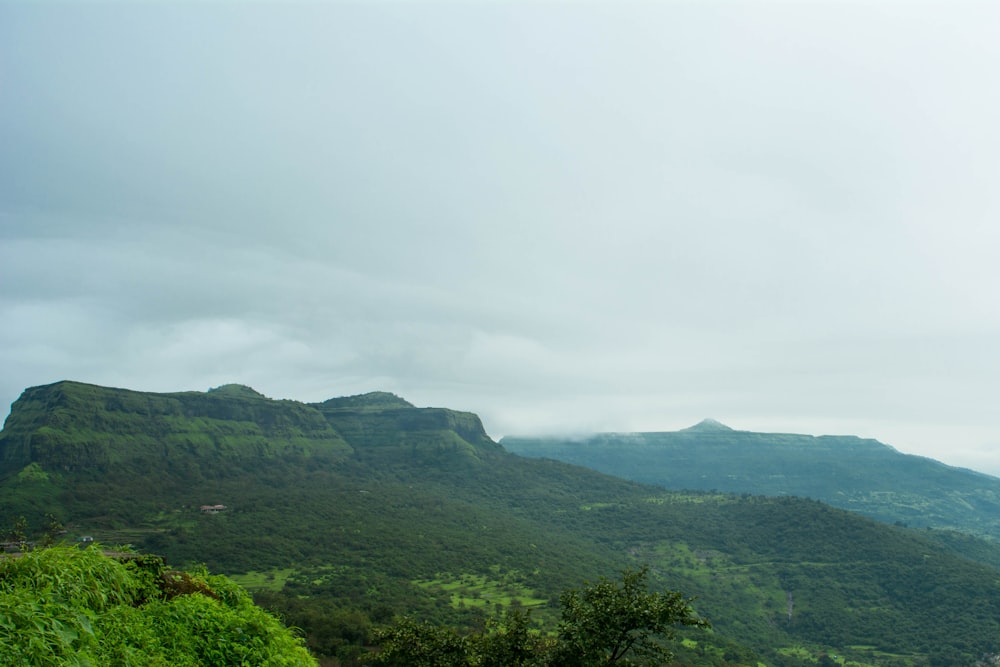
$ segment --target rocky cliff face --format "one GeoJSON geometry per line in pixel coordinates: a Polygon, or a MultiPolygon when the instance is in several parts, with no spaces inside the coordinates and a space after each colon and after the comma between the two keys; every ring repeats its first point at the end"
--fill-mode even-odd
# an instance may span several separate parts
{"type": "Polygon", "coordinates": [[[391,394],[379,393],[336,399],[313,405],[287,400],[272,400],[243,385],[228,385],[204,392],[148,393],[65,381],[27,389],[14,404],[0,437],[0,526],[22,515],[38,526],[49,513],[64,517],[88,517],[92,523],[158,525],[161,510],[217,500],[221,487],[237,488],[281,487],[316,474],[350,479],[360,469],[412,469],[445,476],[467,472],[503,451],[486,434],[477,415],[436,408],[418,408],[391,394]]]}
{"type": "Polygon", "coordinates": [[[356,454],[356,448],[392,448],[441,454],[453,452],[474,456],[481,452],[501,450],[487,435],[477,415],[438,408],[417,408],[399,397],[382,392],[336,399],[313,405],[287,400],[273,400],[243,385],[228,385],[204,392],[148,393],[66,381],[27,389],[14,404],[0,436],[0,478],[15,474],[31,463],[55,473],[171,470],[194,466],[220,474],[233,467],[310,459],[334,462],[356,454]]]}
{"type": "Polygon", "coordinates": [[[451,458],[456,462],[478,460],[483,456],[502,451],[502,447],[490,439],[477,415],[443,408],[417,408],[393,395],[377,392],[372,394],[329,400],[315,406],[334,427],[366,458],[401,456],[442,463],[451,458]]]}
{"type": "Polygon", "coordinates": [[[279,457],[284,454],[344,456],[353,451],[317,410],[293,401],[272,401],[250,391],[219,391],[160,394],[109,388],[73,382],[61,382],[50,385],[30,388],[15,402],[0,438],[0,460],[5,474],[34,462],[48,470],[65,472],[94,471],[135,467],[145,471],[184,456],[224,465],[250,459],[279,457]]]}

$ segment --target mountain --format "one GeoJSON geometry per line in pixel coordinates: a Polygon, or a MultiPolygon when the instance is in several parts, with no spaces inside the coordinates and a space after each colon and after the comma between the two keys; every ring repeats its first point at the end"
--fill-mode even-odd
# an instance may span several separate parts
{"type": "Polygon", "coordinates": [[[0,435],[0,476],[34,463],[47,470],[79,473],[148,474],[181,478],[185,483],[194,477],[218,474],[217,465],[227,469],[254,463],[261,460],[316,456],[333,460],[349,455],[353,450],[314,408],[291,401],[272,401],[249,388],[230,384],[208,392],[160,394],[113,389],[72,382],[62,382],[47,386],[30,388],[16,401],[0,435]]]}
{"type": "Polygon", "coordinates": [[[946,465],[928,458],[904,454],[878,441],[850,436],[818,436],[740,431],[707,419],[693,426],[676,432],[608,433],[570,440],[554,437],[505,437],[500,442],[507,450],[524,456],[549,458],[580,465],[631,480],[672,489],[715,490],[728,493],[807,497],[890,523],[959,531],[1000,542],[1000,478],[946,465]]]}
{"type": "Polygon", "coordinates": [[[688,432],[704,433],[711,432],[729,432],[734,430],[722,423],[710,418],[707,418],[694,425],[681,431],[688,432]]]}
{"type": "MultiPolygon", "coordinates": [[[[530,607],[535,624],[552,627],[554,603],[562,590],[647,563],[657,586],[696,596],[695,608],[713,623],[712,633],[681,633],[678,664],[808,666],[830,654],[864,665],[970,664],[1000,648],[1000,569],[960,556],[956,547],[937,538],[937,532],[888,525],[811,500],[663,490],[561,462],[516,456],[489,438],[475,414],[412,405],[397,396],[380,392],[310,404],[266,398],[246,387],[230,385],[211,391],[156,394],[64,382],[28,389],[13,406],[0,437],[0,526],[13,526],[24,515],[32,538],[40,541],[52,519],[66,527],[70,539],[86,535],[107,544],[130,543],[179,566],[202,563],[255,589],[257,600],[303,631],[313,652],[343,665],[360,664],[373,627],[401,614],[467,628],[481,627],[493,612],[511,606],[530,607]]],[[[995,546],[968,538],[985,555],[995,546]]]]}

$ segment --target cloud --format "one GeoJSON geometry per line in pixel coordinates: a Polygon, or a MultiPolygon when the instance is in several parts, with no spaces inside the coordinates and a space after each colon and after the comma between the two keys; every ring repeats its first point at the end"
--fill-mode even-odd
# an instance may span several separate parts
{"type": "Polygon", "coordinates": [[[934,5],[714,3],[286,4],[9,5],[0,10],[3,103],[0,107],[0,292],[2,393],[10,401],[26,386],[67,378],[166,392],[243,381],[272,396],[314,400],[375,389],[397,391],[414,402],[478,411],[493,433],[681,428],[709,415],[738,428],[859,431],[897,446],[987,461],[982,444],[997,442],[988,398],[996,372],[996,228],[1000,98],[991,82],[1000,54],[991,31],[998,9],[982,4],[934,5]]]}

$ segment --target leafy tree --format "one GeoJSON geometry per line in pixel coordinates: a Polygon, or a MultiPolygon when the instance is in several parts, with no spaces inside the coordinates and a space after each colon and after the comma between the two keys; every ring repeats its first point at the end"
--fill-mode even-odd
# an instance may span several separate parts
{"type": "Polygon", "coordinates": [[[43,545],[51,545],[58,536],[65,533],[65,527],[59,518],[52,513],[45,513],[46,525],[43,537],[43,545]]]}
{"type": "Polygon", "coordinates": [[[647,584],[648,566],[637,571],[624,570],[621,584],[602,578],[599,582],[579,590],[570,589],[561,596],[562,614],[554,663],[566,667],[595,667],[601,665],[658,665],[668,663],[673,655],[662,642],[673,638],[675,625],[707,627],[708,623],[697,616],[689,604],[693,601],[678,592],[649,592],[647,584]]]}
{"type": "Polygon", "coordinates": [[[471,663],[471,646],[469,640],[458,635],[453,629],[435,626],[429,623],[404,619],[391,628],[376,634],[376,640],[381,643],[382,650],[378,657],[383,664],[404,667],[465,667],[471,663]]]}
{"type": "Polygon", "coordinates": [[[488,633],[472,637],[471,644],[477,659],[477,667],[527,667],[545,664],[545,659],[553,645],[552,641],[541,637],[530,630],[528,613],[518,609],[509,609],[503,618],[496,618],[488,623],[488,633]]]}
{"type": "Polygon", "coordinates": [[[566,590],[561,597],[562,617],[557,638],[549,641],[530,631],[527,614],[513,609],[501,619],[495,620],[487,633],[463,637],[452,629],[406,619],[375,637],[383,645],[378,661],[396,667],[505,667],[597,667],[605,665],[656,665],[668,663],[673,655],[662,642],[673,638],[675,625],[707,627],[708,623],[696,615],[690,605],[692,600],[677,592],[649,592],[647,586],[648,567],[638,571],[624,570],[621,584],[604,579],[581,590],[566,590]]]}
{"type": "Polygon", "coordinates": [[[22,544],[26,541],[27,527],[27,520],[23,515],[17,517],[7,532],[6,537],[8,541],[22,544]]]}

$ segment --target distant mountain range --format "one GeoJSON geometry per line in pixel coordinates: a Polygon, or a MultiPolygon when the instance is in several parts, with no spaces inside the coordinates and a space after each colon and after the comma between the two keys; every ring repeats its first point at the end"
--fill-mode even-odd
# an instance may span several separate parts
{"type": "Polygon", "coordinates": [[[735,430],[708,418],[698,424],[676,432],[604,433],[581,438],[537,437],[506,437],[500,440],[505,449],[523,456],[549,458],[587,467],[627,479],[673,489],[714,490],[726,493],[808,497],[890,523],[953,530],[1000,541],[1000,478],[944,464],[928,458],[904,454],[876,440],[847,436],[812,436],[735,430]]]}
{"type": "MultiPolygon", "coordinates": [[[[178,565],[204,563],[214,571],[236,576],[291,625],[302,628],[313,651],[345,665],[362,665],[373,627],[403,614],[436,623],[480,628],[488,616],[513,604],[532,608],[535,623],[550,626],[559,591],[639,565],[649,565],[655,585],[698,597],[694,607],[714,624],[712,633],[682,633],[677,649],[678,665],[810,667],[833,656],[860,665],[908,666],[970,665],[1000,651],[1000,554],[996,544],[951,532],[894,526],[802,498],[787,483],[808,477],[788,462],[775,471],[772,453],[739,464],[727,459],[758,440],[709,422],[679,434],[692,461],[716,452],[715,476],[721,479],[759,469],[786,476],[772,496],[727,494],[722,483],[707,484],[717,492],[671,490],[626,480],[567,463],[516,456],[486,435],[476,414],[414,406],[396,395],[379,392],[311,404],[266,398],[247,386],[227,385],[208,392],[148,393],[69,382],[25,389],[0,432],[0,530],[26,530],[28,539],[42,542],[57,524],[69,532],[55,539],[92,538],[105,544],[130,543],[178,565]]],[[[855,469],[882,466],[885,494],[913,494],[909,480],[892,487],[897,452],[869,440],[816,438],[810,451],[829,460],[853,460],[855,469]]],[[[644,447],[649,468],[672,467],[646,436],[601,436],[644,447]]],[[[798,452],[800,436],[785,436],[787,449],[798,452]]]]}

